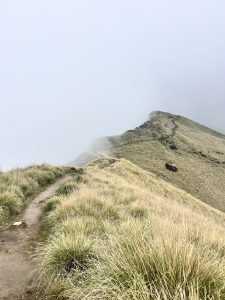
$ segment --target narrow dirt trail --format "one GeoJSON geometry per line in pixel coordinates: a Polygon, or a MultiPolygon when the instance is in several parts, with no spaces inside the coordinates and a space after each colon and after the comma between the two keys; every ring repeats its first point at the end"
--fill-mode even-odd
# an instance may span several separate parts
{"type": "Polygon", "coordinates": [[[179,116],[175,116],[177,117],[173,118],[173,120],[171,120],[172,123],[174,127],[172,128],[172,132],[170,137],[173,139],[177,132],[177,130],[179,127],[176,122],[177,121],[178,121],[180,117],[179,116]]]}
{"type": "Polygon", "coordinates": [[[67,181],[69,177],[69,175],[60,179],[50,186],[43,192],[38,195],[35,199],[30,202],[21,218],[27,225],[25,228],[19,228],[11,231],[7,231],[0,234],[0,300],[20,300],[25,299],[26,289],[28,288],[31,281],[34,268],[34,264],[32,261],[32,252],[30,254],[28,245],[31,238],[34,236],[38,229],[40,224],[40,218],[42,214],[43,204],[44,200],[49,197],[54,195],[61,185],[67,181]]]}

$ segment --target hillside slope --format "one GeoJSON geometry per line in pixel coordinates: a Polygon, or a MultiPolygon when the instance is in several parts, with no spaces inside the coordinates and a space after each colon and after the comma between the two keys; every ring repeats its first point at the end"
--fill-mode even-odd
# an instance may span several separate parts
{"type": "Polygon", "coordinates": [[[153,173],[176,186],[185,190],[210,205],[225,212],[225,136],[219,133],[190,120],[184,117],[162,112],[155,112],[147,122],[133,130],[130,130],[119,136],[111,137],[107,138],[107,145],[112,145],[108,149],[112,157],[124,158],[153,173]],[[166,162],[171,162],[176,164],[179,171],[175,173],[168,171],[165,167],[166,162]]]}
{"type": "Polygon", "coordinates": [[[45,205],[45,216],[42,230],[45,231],[45,244],[38,252],[40,264],[39,271],[39,286],[43,287],[44,299],[97,300],[196,300],[211,299],[218,300],[225,299],[225,260],[224,256],[225,234],[225,214],[207,205],[183,191],[173,186],[127,161],[110,158],[104,158],[93,162],[77,177],[72,178],[60,189],[58,196],[48,199],[45,205]]]}

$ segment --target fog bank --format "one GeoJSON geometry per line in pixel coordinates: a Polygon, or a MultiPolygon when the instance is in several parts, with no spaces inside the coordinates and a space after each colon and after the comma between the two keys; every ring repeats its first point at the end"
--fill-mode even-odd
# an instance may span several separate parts
{"type": "Polygon", "coordinates": [[[221,0],[212,1],[206,0],[137,1],[131,0],[96,1],[88,0],[65,1],[53,0],[0,1],[0,131],[1,137],[0,164],[3,169],[35,163],[47,162],[57,164],[63,164],[71,160],[86,149],[93,140],[100,137],[116,135],[139,125],[146,120],[152,110],[161,110],[184,115],[220,131],[225,131],[224,113],[225,109],[225,87],[223,81],[225,77],[225,2],[221,0]]]}

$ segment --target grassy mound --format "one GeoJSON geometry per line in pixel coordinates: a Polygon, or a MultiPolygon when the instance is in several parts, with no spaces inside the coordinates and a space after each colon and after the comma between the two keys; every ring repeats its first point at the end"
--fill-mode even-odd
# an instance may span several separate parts
{"type": "Polygon", "coordinates": [[[66,170],[63,168],[54,167],[49,165],[39,165],[19,169],[15,169],[8,172],[1,172],[0,175],[0,226],[4,224],[11,216],[19,214],[23,209],[26,198],[34,195],[37,191],[51,183],[58,177],[62,175],[66,170]]]}
{"type": "Polygon", "coordinates": [[[46,297],[54,299],[96,299],[147,300],[188,300],[225,299],[225,218],[224,214],[208,206],[185,192],[174,187],[159,179],[154,175],[145,171],[126,161],[105,158],[94,162],[87,167],[82,179],[78,184],[76,180],[69,183],[69,189],[62,195],[53,198],[54,205],[47,212],[45,222],[49,224],[49,238],[43,247],[38,251],[39,267],[39,282],[46,297]]]}

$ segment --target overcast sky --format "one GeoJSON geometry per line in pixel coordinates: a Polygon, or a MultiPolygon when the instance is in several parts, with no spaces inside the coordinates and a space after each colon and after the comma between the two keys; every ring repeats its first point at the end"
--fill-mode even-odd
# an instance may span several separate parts
{"type": "Polygon", "coordinates": [[[84,150],[95,138],[121,133],[136,126],[145,121],[149,113],[154,110],[162,110],[185,115],[214,128],[225,132],[225,0],[219,0],[62,0],[0,0],[0,164],[4,169],[36,162],[65,163],[84,150]]]}

